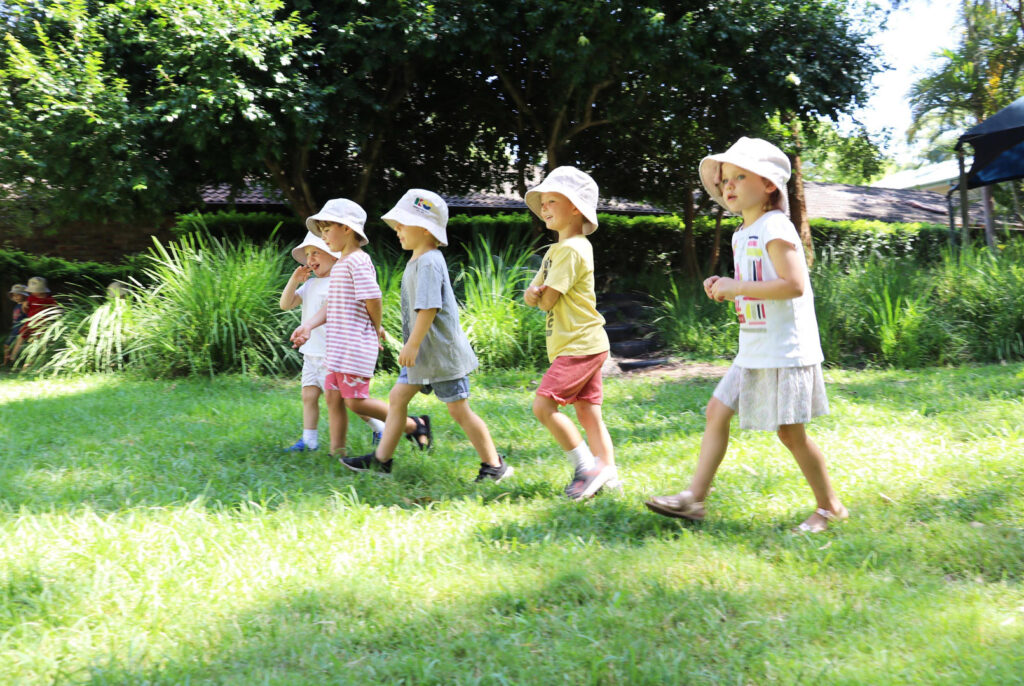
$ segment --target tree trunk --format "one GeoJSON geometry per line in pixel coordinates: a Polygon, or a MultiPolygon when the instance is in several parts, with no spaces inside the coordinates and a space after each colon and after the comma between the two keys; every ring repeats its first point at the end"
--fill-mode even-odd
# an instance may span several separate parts
{"type": "Polygon", "coordinates": [[[291,173],[286,172],[281,160],[265,157],[263,159],[264,164],[270,172],[275,185],[281,190],[295,214],[301,218],[308,217],[316,212],[315,204],[309,190],[309,186],[305,178],[304,170],[296,172],[295,166],[291,168],[291,173]],[[299,178],[294,178],[297,172],[299,178]]]}
{"type": "Polygon", "coordinates": [[[981,187],[984,216],[984,227],[986,244],[994,254],[996,251],[994,223],[994,209],[992,188],[989,184],[981,187]]]}
{"type": "Polygon", "coordinates": [[[789,155],[792,168],[792,174],[788,188],[783,191],[788,193],[791,219],[798,232],[805,249],[805,258],[809,269],[814,264],[814,251],[813,240],[807,215],[805,194],[802,171],[801,153],[802,149],[801,128],[800,121],[795,117],[790,117],[791,129],[793,136],[793,152],[789,155]]]}
{"type": "Polygon", "coordinates": [[[719,205],[716,212],[716,217],[711,254],[706,274],[709,276],[716,274],[721,257],[721,231],[724,209],[719,205]]]}
{"type": "Polygon", "coordinates": [[[684,196],[687,200],[684,206],[684,224],[683,247],[684,255],[683,272],[685,276],[692,278],[699,277],[700,271],[696,251],[694,228],[695,216],[695,207],[693,199],[693,190],[688,184],[684,184],[683,191],[684,196]]]}

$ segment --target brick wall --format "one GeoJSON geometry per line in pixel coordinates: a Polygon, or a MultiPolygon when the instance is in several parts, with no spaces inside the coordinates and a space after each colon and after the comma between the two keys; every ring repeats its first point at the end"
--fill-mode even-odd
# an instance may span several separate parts
{"type": "Polygon", "coordinates": [[[117,263],[125,256],[143,252],[150,247],[154,235],[164,242],[172,238],[169,228],[173,220],[168,220],[157,226],[143,226],[120,223],[92,224],[86,223],[70,223],[53,232],[30,236],[3,236],[0,247],[19,250],[33,254],[59,257],[72,260],[117,263]]]}

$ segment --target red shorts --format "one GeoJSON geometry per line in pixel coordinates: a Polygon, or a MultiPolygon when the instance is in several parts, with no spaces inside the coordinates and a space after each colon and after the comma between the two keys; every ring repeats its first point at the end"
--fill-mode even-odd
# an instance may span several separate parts
{"type": "Polygon", "coordinates": [[[560,405],[572,404],[580,400],[599,406],[603,399],[603,390],[601,370],[609,352],[605,352],[589,355],[557,357],[543,377],[537,391],[537,395],[545,396],[554,400],[560,405]]]}
{"type": "Polygon", "coordinates": [[[369,388],[370,378],[336,372],[329,372],[326,377],[324,386],[326,391],[336,391],[340,392],[342,398],[363,399],[369,397],[369,388]]]}

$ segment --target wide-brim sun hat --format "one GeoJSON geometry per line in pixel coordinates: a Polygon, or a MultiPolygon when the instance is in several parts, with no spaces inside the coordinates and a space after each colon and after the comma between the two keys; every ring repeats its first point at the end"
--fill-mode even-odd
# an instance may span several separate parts
{"type": "Polygon", "coordinates": [[[584,216],[583,234],[588,235],[594,232],[598,226],[597,207],[599,192],[598,186],[590,175],[572,166],[561,166],[551,171],[539,185],[527,191],[524,198],[526,204],[535,215],[541,218],[541,193],[550,192],[558,193],[566,197],[580,212],[584,216]]]}
{"type": "Polygon", "coordinates": [[[291,251],[293,259],[303,265],[306,264],[305,248],[311,246],[337,259],[341,258],[341,253],[330,250],[330,249],[322,238],[311,232],[307,232],[304,241],[291,251]]]}
{"type": "Polygon", "coordinates": [[[446,230],[448,218],[448,207],[445,201],[436,193],[422,189],[414,189],[407,191],[391,210],[382,216],[382,220],[386,222],[392,229],[396,229],[397,224],[421,227],[427,230],[438,242],[442,248],[448,245],[446,230]]]}
{"type": "Polygon", "coordinates": [[[791,173],[791,167],[789,159],[783,151],[773,144],[765,140],[756,138],[742,137],[723,153],[709,156],[702,159],[699,168],[701,181],[707,193],[721,206],[728,209],[720,186],[722,163],[729,163],[765,178],[772,182],[780,191],[781,209],[788,217],[789,206],[787,186],[791,173]]]}
{"type": "Polygon", "coordinates": [[[29,294],[49,293],[51,292],[47,285],[47,281],[44,277],[34,276],[29,279],[26,288],[26,292],[29,294]]]}
{"type": "Polygon", "coordinates": [[[13,284],[9,292],[9,295],[13,294],[17,294],[27,296],[28,294],[26,286],[23,284],[13,284]]]}
{"type": "Polygon", "coordinates": [[[365,230],[365,224],[367,217],[366,211],[359,205],[353,201],[342,198],[328,200],[320,212],[311,216],[306,219],[306,228],[317,237],[321,237],[322,233],[317,223],[319,221],[329,221],[347,226],[360,236],[360,246],[364,246],[369,243],[365,230]]]}

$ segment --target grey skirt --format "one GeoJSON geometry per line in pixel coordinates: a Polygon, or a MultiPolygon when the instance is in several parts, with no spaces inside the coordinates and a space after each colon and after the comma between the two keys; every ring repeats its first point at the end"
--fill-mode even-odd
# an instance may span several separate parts
{"type": "Polygon", "coordinates": [[[821,365],[762,369],[750,369],[739,367],[733,364],[713,391],[713,396],[739,415],[741,429],[775,431],[782,425],[795,424],[805,424],[815,417],[827,414],[829,409],[821,365]]]}

